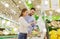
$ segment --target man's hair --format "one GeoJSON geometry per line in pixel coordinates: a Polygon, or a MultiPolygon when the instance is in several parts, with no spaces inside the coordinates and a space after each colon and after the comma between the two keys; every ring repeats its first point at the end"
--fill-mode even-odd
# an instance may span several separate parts
{"type": "Polygon", "coordinates": [[[32,8],[30,9],[36,11],[36,9],[34,8],[32,8]]]}

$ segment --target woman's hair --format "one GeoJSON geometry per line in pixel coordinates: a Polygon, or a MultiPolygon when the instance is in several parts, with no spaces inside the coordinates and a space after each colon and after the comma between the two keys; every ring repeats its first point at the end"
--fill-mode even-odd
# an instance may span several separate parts
{"type": "Polygon", "coordinates": [[[23,8],[19,17],[24,15],[22,14],[26,11],[28,10],[25,8],[24,9],[23,8]]]}

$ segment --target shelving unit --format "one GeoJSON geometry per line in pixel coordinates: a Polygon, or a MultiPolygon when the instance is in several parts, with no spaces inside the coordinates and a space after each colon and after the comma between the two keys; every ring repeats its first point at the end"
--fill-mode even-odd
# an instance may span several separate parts
{"type": "Polygon", "coordinates": [[[0,15],[0,39],[17,39],[18,37],[18,30],[17,32],[16,31],[17,30],[19,25],[18,22],[16,22],[5,17],[0,15]],[[15,33],[13,32],[16,32],[16,33],[15,33]]]}
{"type": "Polygon", "coordinates": [[[51,20],[46,20],[47,34],[48,35],[47,38],[50,39],[60,39],[60,35],[59,37],[60,33],[59,35],[60,31],[60,20],[56,20],[50,21],[51,20]]]}

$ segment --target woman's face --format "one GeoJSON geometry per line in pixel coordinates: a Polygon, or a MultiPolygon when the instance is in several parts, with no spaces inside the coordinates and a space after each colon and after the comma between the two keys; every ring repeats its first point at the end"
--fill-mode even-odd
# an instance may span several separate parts
{"type": "Polygon", "coordinates": [[[22,14],[25,16],[27,16],[28,12],[29,11],[26,11],[22,14]]]}

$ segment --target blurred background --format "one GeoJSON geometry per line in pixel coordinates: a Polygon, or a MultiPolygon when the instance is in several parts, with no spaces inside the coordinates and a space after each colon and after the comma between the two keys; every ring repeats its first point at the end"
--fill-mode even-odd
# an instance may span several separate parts
{"type": "MultiPolygon", "coordinates": [[[[42,18],[44,20],[48,19],[51,22],[51,21],[54,21],[56,23],[55,20],[60,20],[60,0],[0,0],[0,27],[1,29],[0,29],[0,35],[2,35],[1,37],[7,35],[7,34],[12,35],[13,34],[13,36],[8,36],[14,39],[17,39],[17,34],[18,34],[18,32],[17,29],[19,25],[18,24],[17,22],[19,18],[21,11],[23,8],[27,8],[28,10],[30,10],[30,8],[32,8],[33,7],[36,8],[36,12],[35,15],[34,15],[37,20],[39,17],[42,16],[42,18]],[[15,37],[16,36],[16,38],[15,37]],[[17,32],[16,31],[17,31],[17,32]]],[[[0,39],[5,39],[5,38],[0,38],[0,39]]],[[[47,30],[51,28],[47,28],[47,30]]],[[[47,26],[49,23],[47,23],[47,26]]],[[[60,21],[58,21],[60,23],[60,21]]],[[[58,25],[59,27],[60,25],[58,25]]],[[[48,31],[49,33],[50,31],[48,31]]],[[[8,39],[6,38],[6,39],[8,39]]],[[[54,24],[54,23],[53,23],[54,24]]],[[[51,24],[50,25],[51,25],[51,24]]],[[[60,31],[59,31],[60,32],[60,31]]],[[[53,38],[52,39],[53,39],[53,38]]]]}

